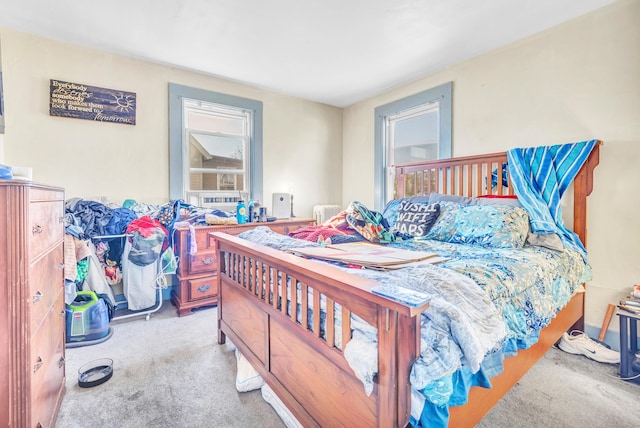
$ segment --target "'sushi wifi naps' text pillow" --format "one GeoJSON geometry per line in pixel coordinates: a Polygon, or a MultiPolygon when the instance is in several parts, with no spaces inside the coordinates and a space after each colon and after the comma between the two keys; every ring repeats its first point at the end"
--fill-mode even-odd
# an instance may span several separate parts
{"type": "Polygon", "coordinates": [[[438,218],[440,212],[440,208],[439,204],[435,204],[413,203],[404,199],[400,204],[396,223],[393,227],[393,232],[406,237],[421,237],[426,235],[438,218]]]}

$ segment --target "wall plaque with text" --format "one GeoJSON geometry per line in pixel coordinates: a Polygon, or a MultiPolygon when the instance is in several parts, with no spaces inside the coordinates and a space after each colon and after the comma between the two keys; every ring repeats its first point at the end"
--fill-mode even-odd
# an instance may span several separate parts
{"type": "Polygon", "coordinates": [[[51,79],[50,84],[50,116],[57,116],[84,119],[103,122],[109,122],[136,125],[136,93],[97,87],[51,79]]]}

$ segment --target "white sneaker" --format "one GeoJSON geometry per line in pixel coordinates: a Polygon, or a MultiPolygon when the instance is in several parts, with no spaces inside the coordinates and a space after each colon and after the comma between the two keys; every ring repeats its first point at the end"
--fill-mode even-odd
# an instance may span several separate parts
{"type": "Polygon", "coordinates": [[[558,344],[559,348],[567,353],[583,355],[596,361],[605,363],[618,364],[620,363],[620,355],[617,351],[610,349],[603,345],[591,339],[584,333],[580,331],[574,330],[570,334],[564,333],[558,344]]]}

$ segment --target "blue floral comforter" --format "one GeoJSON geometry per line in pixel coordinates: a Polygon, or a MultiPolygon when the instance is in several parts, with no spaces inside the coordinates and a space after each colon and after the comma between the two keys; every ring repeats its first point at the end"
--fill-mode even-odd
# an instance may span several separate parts
{"type": "Polygon", "coordinates": [[[490,378],[502,372],[502,362],[505,356],[515,355],[519,349],[526,349],[537,342],[540,330],[548,325],[555,316],[569,301],[574,292],[585,282],[591,278],[591,269],[580,253],[567,249],[561,252],[540,247],[526,245],[519,249],[486,248],[470,245],[453,244],[430,240],[414,240],[392,244],[403,248],[430,251],[451,259],[438,266],[461,273],[474,281],[493,302],[503,321],[506,333],[499,347],[485,356],[480,373],[466,367],[452,374],[448,374],[429,382],[423,387],[416,388],[420,394],[413,393],[412,417],[415,425],[436,426],[442,414],[448,415],[447,406],[466,404],[468,389],[473,385],[490,386],[490,378]],[[430,418],[429,412],[439,414],[434,418],[430,418]],[[417,406],[414,401],[421,401],[417,406]],[[419,423],[422,415],[423,423],[419,423]],[[429,423],[424,423],[425,417],[429,423]]]}

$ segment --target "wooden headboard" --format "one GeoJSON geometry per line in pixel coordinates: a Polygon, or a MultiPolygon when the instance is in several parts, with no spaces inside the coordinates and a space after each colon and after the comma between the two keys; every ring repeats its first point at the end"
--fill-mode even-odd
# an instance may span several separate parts
{"type": "MultiPolygon", "coordinates": [[[[403,197],[423,195],[428,195],[433,192],[455,195],[474,197],[487,194],[500,195],[513,195],[513,187],[509,178],[504,176],[507,159],[506,152],[496,153],[422,162],[400,164],[395,166],[395,182],[394,197],[403,197]],[[492,182],[492,173],[495,186],[487,185],[492,182]],[[507,183],[505,187],[503,180],[507,183]]],[[[573,196],[574,200],[573,213],[573,229],[586,248],[587,230],[587,197],[591,194],[593,187],[593,171],[599,162],[599,150],[602,142],[598,141],[587,160],[574,180],[573,196]]]]}

